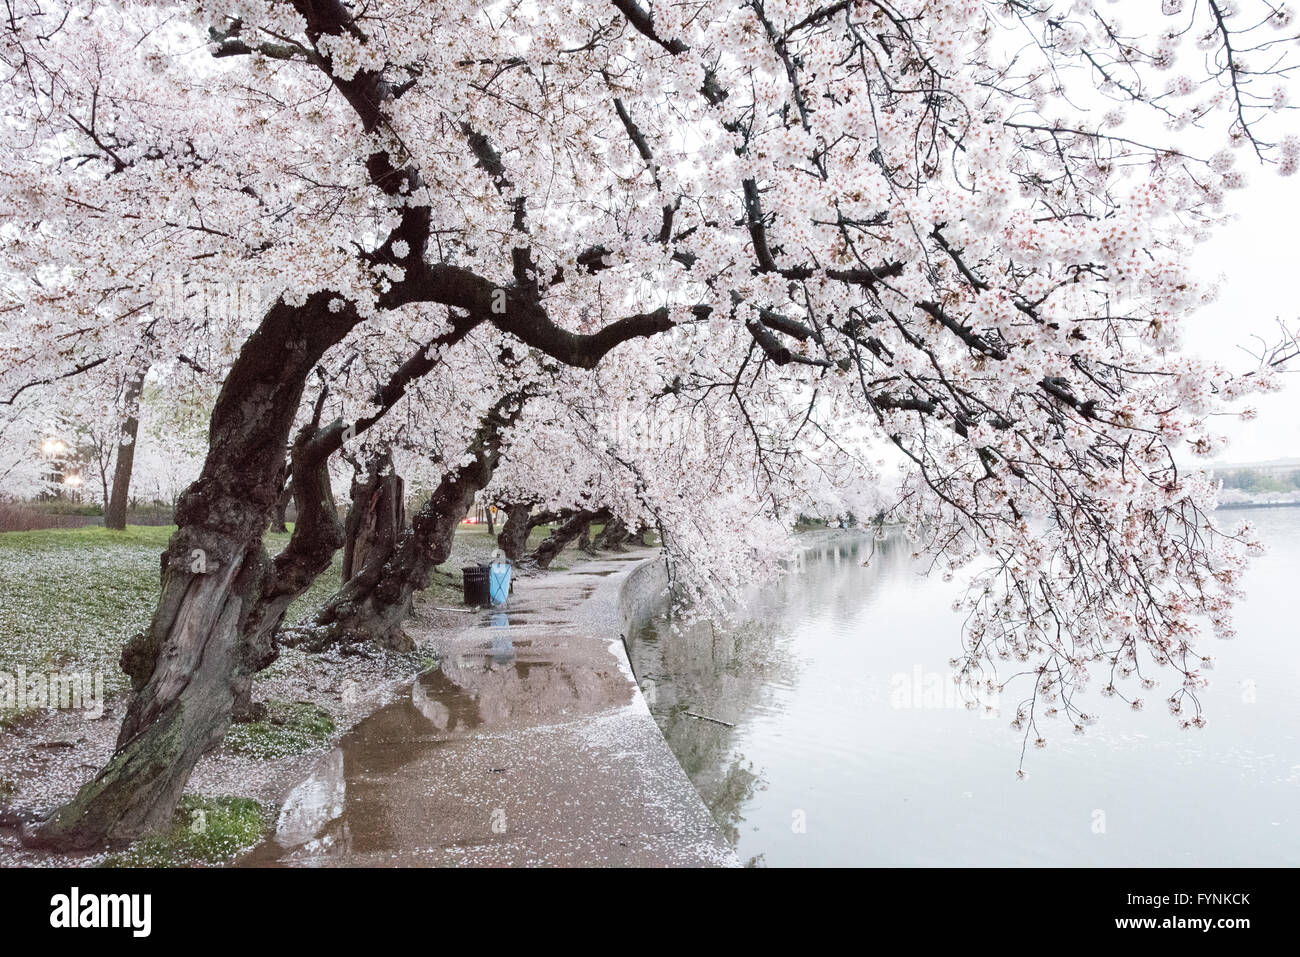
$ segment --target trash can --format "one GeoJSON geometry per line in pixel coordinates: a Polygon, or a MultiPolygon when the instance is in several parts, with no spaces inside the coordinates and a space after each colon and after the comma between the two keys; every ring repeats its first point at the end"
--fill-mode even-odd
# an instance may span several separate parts
{"type": "Polygon", "coordinates": [[[464,601],[465,605],[487,605],[490,600],[489,594],[488,565],[472,565],[462,567],[464,601]]]}
{"type": "Polygon", "coordinates": [[[502,557],[495,560],[488,566],[488,577],[489,599],[493,605],[504,605],[509,597],[512,572],[512,564],[509,560],[502,557]]]}

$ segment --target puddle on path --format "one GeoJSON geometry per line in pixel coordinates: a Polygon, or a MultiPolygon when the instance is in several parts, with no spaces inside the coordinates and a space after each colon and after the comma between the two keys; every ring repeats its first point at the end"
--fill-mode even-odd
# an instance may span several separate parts
{"type": "MultiPolygon", "coordinates": [[[[358,724],[286,798],[273,836],[240,860],[239,865],[321,864],[355,855],[409,851],[413,831],[425,848],[458,840],[468,808],[478,806],[476,791],[493,785],[467,777],[448,782],[448,748],[472,748],[497,731],[548,725],[628,703],[633,692],[614,659],[595,642],[576,640],[575,625],[555,619],[533,619],[528,610],[487,610],[480,619],[485,627],[442,660],[438,668],[420,676],[403,695],[358,724]]],[[[582,585],[545,608],[552,615],[583,600],[592,590],[582,585]]]]}

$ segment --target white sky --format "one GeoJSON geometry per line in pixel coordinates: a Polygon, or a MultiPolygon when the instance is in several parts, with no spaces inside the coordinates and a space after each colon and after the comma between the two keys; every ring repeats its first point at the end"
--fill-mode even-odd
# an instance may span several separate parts
{"type": "MultiPolygon", "coordinates": [[[[1207,279],[1222,275],[1219,300],[1194,314],[1187,322],[1185,341],[1189,352],[1218,359],[1230,368],[1248,370],[1255,362],[1240,346],[1260,352],[1259,336],[1275,344],[1280,338],[1279,319],[1294,331],[1300,324],[1300,239],[1296,215],[1300,210],[1300,175],[1281,178],[1272,166],[1264,168],[1246,161],[1245,150],[1238,154],[1238,168],[1248,176],[1247,188],[1227,194],[1227,209],[1239,216],[1198,249],[1193,262],[1204,269],[1207,279]]],[[[1300,389],[1300,363],[1292,363],[1293,370],[1284,375],[1289,387],[1279,394],[1249,397],[1248,403],[1260,411],[1256,420],[1222,419],[1218,430],[1231,438],[1231,446],[1217,461],[1238,462],[1300,457],[1300,416],[1296,415],[1300,389]]]]}

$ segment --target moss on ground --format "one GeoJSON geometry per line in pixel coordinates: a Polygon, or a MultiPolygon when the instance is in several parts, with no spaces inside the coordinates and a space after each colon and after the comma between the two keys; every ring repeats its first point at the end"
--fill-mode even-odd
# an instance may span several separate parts
{"type": "Polygon", "coordinates": [[[102,862],[108,867],[171,867],[226,863],[244,850],[259,842],[270,818],[269,810],[253,799],[238,797],[206,798],[188,795],[182,798],[171,826],[167,832],[138,841],[125,851],[111,855],[102,862]]]}
{"type": "Polygon", "coordinates": [[[17,786],[15,782],[8,778],[4,777],[0,777],[0,805],[6,804],[17,791],[17,786]]]}
{"type": "Polygon", "coordinates": [[[253,722],[232,725],[225,738],[225,747],[232,752],[263,759],[275,758],[302,753],[322,745],[329,740],[336,730],[336,722],[327,711],[310,702],[292,702],[272,701],[267,703],[268,713],[265,719],[253,722]]]}

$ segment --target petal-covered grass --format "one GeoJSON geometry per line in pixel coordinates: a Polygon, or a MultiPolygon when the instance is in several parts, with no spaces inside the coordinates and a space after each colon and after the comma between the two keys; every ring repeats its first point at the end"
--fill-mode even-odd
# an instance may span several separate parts
{"type": "Polygon", "coordinates": [[[263,720],[233,725],[225,736],[224,747],[232,752],[262,759],[269,759],[302,753],[322,745],[333,735],[336,729],[335,720],[327,711],[310,702],[267,701],[267,715],[263,720]]]}
{"type": "Polygon", "coordinates": [[[21,665],[29,672],[94,672],[102,675],[108,694],[126,688],[128,680],[117,663],[123,641],[148,624],[159,589],[159,556],[171,534],[172,528],[131,526],[125,532],[112,532],[100,527],[3,533],[0,537],[0,635],[0,670],[13,675],[21,665]]]}
{"type": "MultiPolygon", "coordinates": [[[[158,596],[160,559],[175,526],[129,526],[121,532],[94,527],[0,533],[0,672],[14,676],[21,665],[30,674],[49,672],[101,675],[108,696],[126,689],[129,683],[118,662],[123,642],[148,625],[158,596]]],[[[423,599],[437,605],[460,605],[460,565],[490,558],[496,542],[484,526],[463,526],[458,532],[450,561],[435,572],[423,599]]],[[[285,623],[294,624],[311,616],[340,585],[341,555],[290,608],[285,623]]],[[[289,533],[267,534],[265,540],[269,553],[276,554],[288,543],[289,533]]],[[[0,710],[0,727],[23,716],[0,710]]],[[[549,528],[534,529],[530,547],[545,537],[549,528]]]]}
{"type": "MultiPolygon", "coordinates": [[[[0,672],[14,675],[20,665],[28,672],[97,673],[103,676],[105,693],[111,694],[125,689],[129,683],[117,660],[125,640],[148,625],[158,596],[160,559],[175,526],[129,526],[123,533],[95,527],[2,533],[0,541],[0,672]]],[[[291,608],[287,618],[294,621],[308,614],[339,586],[341,558],[291,608]]],[[[283,533],[266,535],[267,549],[274,554],[286,546],[289,536],[283,533]]],[[[0,712],[0,720],[12,720],[17,716],[0,712]]]]}

